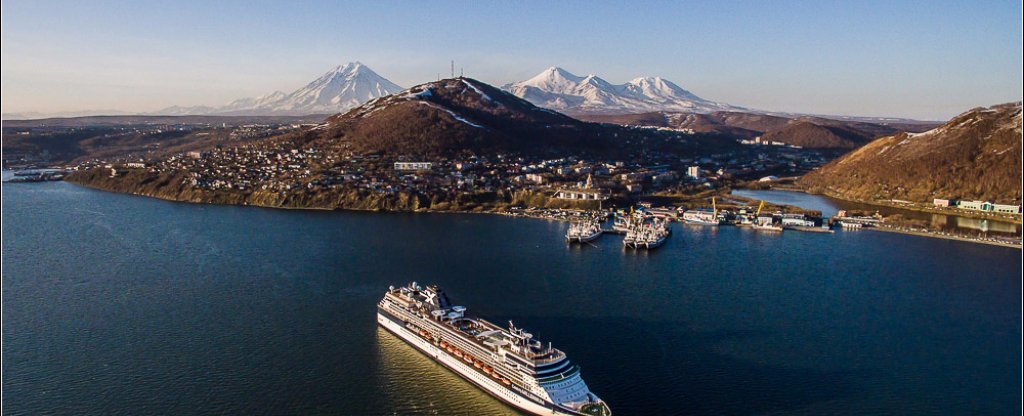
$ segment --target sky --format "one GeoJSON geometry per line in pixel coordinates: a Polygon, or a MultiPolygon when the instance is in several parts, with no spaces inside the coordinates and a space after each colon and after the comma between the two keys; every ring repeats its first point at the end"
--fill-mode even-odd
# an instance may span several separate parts
{"type": "Polygon", "coordinates": [[[974,107],[1022,100],[1022,13],[1020,1],[675,1],[451,1],[374,1],[370,2],[300,1],[2,1],[2,112],[54,112],[87,110],[153,111],[173,105],[222,105],[235,99],[297,89],[339,64],[358,60],[404,88],[431,80],[449,71],[450,59],[470,77],[496,85],[527,79],[553,65],[579,75],[594,74],[616,84],[641,76],[662,76],[703,98],[756,109],[821,114],[900,117],[943,120],[974,107]]]}

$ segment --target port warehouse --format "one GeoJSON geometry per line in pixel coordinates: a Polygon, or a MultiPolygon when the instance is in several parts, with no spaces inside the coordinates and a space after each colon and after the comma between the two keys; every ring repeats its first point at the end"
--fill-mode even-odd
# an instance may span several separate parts
{"type": "Polygon", "coordinates": [[[966,210],[1007,214],[1021,214],[1021,205],[997,204],[986,201],[968,201],[937,198],[933,200],[933,205],[937,207],[953,207],[966,210]]]}

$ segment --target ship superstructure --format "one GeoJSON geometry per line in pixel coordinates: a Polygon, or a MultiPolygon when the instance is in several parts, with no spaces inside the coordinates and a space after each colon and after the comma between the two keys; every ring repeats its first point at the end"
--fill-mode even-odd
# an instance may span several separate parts
{"type": "Polygon", "coordinates": [[[623,245],[628,248],[645,249],[653,249],[661,246],[667,239],[670,233],[669,223],[665,221],[656,220],[650,223],[641,224],[628,230],[623,240],[623,245]]]}
{"type": "Polygon", "coordinates": [[[388,330],[461,376],[502,401],[533,414],[592,415],[610,415],[611,411],[606,404],[591,392],[581,377],[579,366],[571,362],[564,353],[549,344],[545,345],[521,328],[516,328],[510,320],[508,328],[503,328],[483,319],[469,315],[465,307],[452,304],[444,292],[436,286],[422,287],[415,282],[399,288],[391,287],[378,305],[378,323],[388,330]]]}
{"type": "Polygon", "coordinates": [[[600,223],[596,220],[590,220],[588,221],[571,223],[566,233],[566,241],[570,243],[574,242],[585,243],[595,240],[601,236],[603,232],[600,223]]]}

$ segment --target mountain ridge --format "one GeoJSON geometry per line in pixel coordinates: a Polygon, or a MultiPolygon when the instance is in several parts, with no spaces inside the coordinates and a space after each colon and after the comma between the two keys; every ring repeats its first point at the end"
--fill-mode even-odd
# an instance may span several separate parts
{"type": "Polygon", "coordinates": [[[507,153],[521,153],[559,156],[569,149],[577,154],[604,154],[636,151],[635,147],[626,145],[631,139],[644,140],[662,137],[653,141],[652,147],[667,146],[684,153],[700,148],[717,149],[734,144],[696,137],[680,141],[677,134],[664,134],[648,129],[635,129],[581,121],[556,111],[537,106],[508,92],[471,78],[458,77],[424,83],[398,93],[372,100],[345,113],[332,116],[316,127],[290,136],[285,139],[318,148],[345,148],[367,154],[382,154],[423,158],[446,157],[470,154],[507,153]]]}
{"type": "Polygon", "coordinates": [[[700,113],[727,110],[744,110],[743,108],[704,99],[661,77],[637,77],[623,84],[613,84],[595,75],[579,76],[557,66],[552,66],[527,80],[505,84],[501,88],[538,106],[574,114],[607,114],[640,113],[654,111],[682,111],[700,113]]]}

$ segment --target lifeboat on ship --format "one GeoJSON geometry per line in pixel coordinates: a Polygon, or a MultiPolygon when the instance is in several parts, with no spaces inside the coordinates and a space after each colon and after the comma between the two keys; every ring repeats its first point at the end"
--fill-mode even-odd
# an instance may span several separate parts
{"type": "Polygon", "coordinates": [[[466,363],[472,364],[474,361],[473,357],[468,354],[465,354],[463,358],[466,363]]]}
{"type": "Polygon", "coordinates": [[[491,374],[493,370],[492,369],[492,368],[488,366],[484,366],[483,369],[483,371],[487,374],[491,374]]]}
{"type": "Polygon", "coordinates": [[[454,355],[457,357],[461,358],[463,357],[463,353],[459,350],[455,350],[454,355]]]}
{"type": "Polygon", "coordinates": [[[495,372],[491,374],[493,378],[497,380],[501,380],[503,378],[497,373],[495,372]]]}
{"type": "Polygon", "coordinates": [[[477,360],[476,359],[473,363],[474,367],[478,368],[478,369],[482,368],[483,364],[481,361],[477,360]]]}
{"type": "Polygon", "coordinates": [[[506,385],[511,385],[511,381],[507,378],[502,378],[502,383],[506,385]]]}
{"type": "Polygon", "coordinates": [[[443,341],[440,342],[440,347],[443,349],[447,349],[448,347],[448,346],[447,342],[443,341]]]}
{"type": "Polygon", "coordinates": [[[455,350],[454,349],[452,346],[449,345],[445,347],[445,348],[448,353],[454,353],[455,350]]]}

